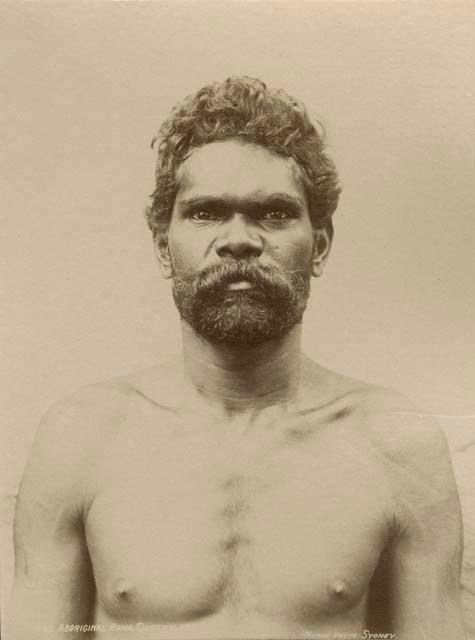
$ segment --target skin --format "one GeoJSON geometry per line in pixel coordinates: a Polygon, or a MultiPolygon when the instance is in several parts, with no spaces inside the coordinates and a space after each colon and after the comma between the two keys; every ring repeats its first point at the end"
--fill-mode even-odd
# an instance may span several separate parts
{"type": "MultiPolygon", "coordinates": [[[[133,376],[85,388],[52,408],[41,424],[22,483],[16,517],[16,571],[11,612],[11,640],[39,637],[62,638],[61,624],[97,624],[101,631],[83,633],[84,637],[177,639],[274,638],[317,638],[319,634],[392,633],[405,640],[462,640],[459,581],[462,545],[460,510],[448,449],[440,427],[397,394],[332,373],[301,355],[299,325],[282,338],[251,347],[211,343],[183,323],[183,357],[133,376]]],[[[231,141],[210,144],[195,151],[180,168],[179,188],[166,244],[158,243],[158,256],[165,278],[178,270],[191,275],[224,258],[252,256],[280,270],[307,268],[320,276],[331,244],[323,229],[313,236],[306,199],[291,162],[256,146],[231,141]],[[220,200],[219,215],[209,213],[210,199],[220,200]],[[277,193],[286,195],[290,210],[275,202],[277,193]]]]}

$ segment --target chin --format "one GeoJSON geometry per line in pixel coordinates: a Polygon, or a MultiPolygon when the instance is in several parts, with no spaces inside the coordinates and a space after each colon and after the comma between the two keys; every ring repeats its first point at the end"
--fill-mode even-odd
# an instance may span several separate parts
{"type": "Polygon", "coordinates": [[[285,308],[283,305],[269,305],[252,297],[248,297],[244,291],[239,295],[218,304],[212,303],[194,308],[191,317],[183,317],[194,329],[201,336],[211,341],[224,344],[243,345],[256,345],[284,337],[297,324],[301,322],[305,304],[285,308]]]}

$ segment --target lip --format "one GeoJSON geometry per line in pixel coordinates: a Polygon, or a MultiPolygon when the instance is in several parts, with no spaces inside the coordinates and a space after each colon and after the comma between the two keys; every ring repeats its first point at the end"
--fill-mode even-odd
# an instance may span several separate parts
{"type": "Polygon", "coordinates": [[[253,288],[253,284],[252,283],[248,281],[242,280],[243,281],[238,281],[232,282],[227,285],[227,290],[235,291],[242,290],[247,290],[253,288]]]}

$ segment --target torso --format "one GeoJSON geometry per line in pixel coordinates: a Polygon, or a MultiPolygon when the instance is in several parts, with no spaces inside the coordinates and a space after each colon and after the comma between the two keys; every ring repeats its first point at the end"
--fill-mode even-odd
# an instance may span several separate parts
{"type": "Polygon", "coordinates": [[[140,637],[192,639],[205,638],[310,638],[312,633],[360,633],[366,626],[370,581],[389,537],[392,501],[385,465],[364,433],[364,415],[359,409],[358,393],[350,390],[318,407],[299,402],[260,411],[245,428],[224,428],[203,415],[178,406],[171,410],[146,398],[146,394],[131,394],[120,428],[98,458],[88,484],[89,503],[84,525],[97,588],[95,623],[115,637],[140,637]]]}

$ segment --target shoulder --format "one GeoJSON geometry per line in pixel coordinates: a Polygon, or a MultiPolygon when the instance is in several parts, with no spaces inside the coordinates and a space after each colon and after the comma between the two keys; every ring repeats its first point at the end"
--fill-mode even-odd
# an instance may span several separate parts
{"type": "Polygon", "coordinates": [[[79,485],[101,444],[119,425],[127,403],[127,395],[119,384],[103,383],[82,388],[53,404],[44,414],[36,431],[20,487],[20,499],[26,494],[57,497],[58,499],[78,490],[79,485]]]}
{"type": "Polygon", "coordinates": [[[401,393],[343,375],[324,368],[306,358],[304,371],[310,396],[320,395],[328,405],[341,405],[356,419],[352,422],[358,430],[361,437],[369,439],[387,458],[415,460],[421,456],[445,454],[448,450],[445,436],[442,429],[430,414],[419,407],[401,393]]]}
{"type": "Polygon", "coordinates": [[[376,385],[352,381],[349,385],[348,400],[357,419],[355,423],[359,436],[367,440],[374,451],[394,470],[411,470],[415,476],[424,476],[429,477],[434,474],[436,469],[440,472],[451,473],[450,455],[444,431],[431,414],[415,404],[401,393],[376,385]]]}
{"type": "Polygon", "coordinates": [[[112,428],[117,428],[126,412],[132,391],[120,380],[114,380],[83,387],[54,403],[46,412],[42,418],[36,434],[35,445],[47,439],[49,445],[53,447],[67,445],[69,449],[80,445],[82,441],[90,441],[99,438],[112,428]]]}
{"type": "Polygon", "coordinates": [[[104,452],[110,449],[121,433],[137,424],[141,409],[144,405],[152,407],[155,415],[161,394],[162,366],[83,387],[53,404],[43,416],[37,429],[20,484],[15,521],[17,531],[24,532],[33,518],[40,523],[48,513],[75,521],[83,516],[92,495],[91,483],[96,469],[102,459],[104,452]]]}
{"type": "Polygon", "coordinates": [[[330,400],[329,404],[341,404],[347,414],[353,417],[352,424],[361,438],[368,439],[382,454],[395,461],[417,461],[421,456],[446,454],[447,450],[446,438],[442,429],[430,414],[416,405],[402,394],[384,387],[348,377],[321,367],[310,361],[307,375],[315,380],[312,393],[318,392],[325,398],[330,400]]]}
{"type": "Polygon", "coordinates": [[[168,409],[173,408],[179,395],[178,366],[173,360],[128,375],[85,386],[54,403],[44,414],[36,433],[32,451],[42,450],[46,448],[63,456],[68,456],[72,463],[75,459],[83,463],[86,457],[91,458],[97,450],[103,446],[129,424],[131,415],[136,415],[141,404],[152,405],[156,408],[168,409]]]}
{"type": "Polygon", "coordinates": [[[351,432],[381,464],[395,489],[415,493],[419,491],[427,497],[431,494],[434,500],[443,495],[453,494],[455,489],[451,459],[446,437],[443,430],[433,417],[399,392],[357,380],[320,368],[320,377],[324,380],[323,385],[330,390],[326,394],[344,408],[344,414],[351,417],[348,423],[351,432]]]}
{"type": "MultiPolygon", "coordinates": [[[[83,480],[99,455],[130,422],[130,415],[136,413],[136,408],[145,398],[156,405],[158,402],[151,397],[154,390],[151,381],[147,386],[146,381],[153,378],[152,370],[148,370],[83,387],[54,403],[44,414],[36,431],[23,478],[21,489],[36,484],[40,487],[47,487],[47,477],[62,475],[67,484],[76,485],[83,480]]],[[[156,396],[160,395],[159,391],[155,390],[156,396]]],[[[160,381],[155,386],[160,387],[160,381]]]]}
{"type": "Polygon", "coordinates": [[[430,413],[425,411],[401,394],[381,387],[369,385],[359,392],[359,408],[366,435],[382,454],[395,464],[403,466],[419,466],[423,461],[425,468],[433,462],[445,460],[450,461],[449,452],[445,435],[442,429],[430,413]]]}
{"type": "Polygon", "coordinates": [[[434,532],[443,530],[453,544],[460,548],[462,533],[461,510],[451,457],[446,437],[442,428],[430,414],[416,405],[402,394],[378,386],[362,384],[354,387],[351,397],[355,412],[360,418],[354,421],[359,437],[366,442],[367,449],[377,459],[386,479],[392,498],[392,522],[395,533],[419,532],[416,537],[428,528],[434,532]]]}
{"type": "Polygon", "coordinates": [[[379,387],[368,387],[362,395],[359,406],[363,418],[360,422],[360,426],[372,450],[381,461],[391,485],[394,499],[396,520],[400,528],[404,529],[411,524],[432,522],[433,526],[453,526],[454,531],[461,531],[461,512],[450,453],[444,431],[429,413],[424,411],[401,394],[379,387]]]}
{"type": "Polygon", "coordinates": [[[126,421],[129,414],[138,403],[144,400],[165,408],[173,404],[172,390],[177,394],[175,363],[170,361],[120,377],[82,387],[53,404],[44,415],[37,433],[37,439],[56,439],[59,435],[59,440],[72,439],[72,443],[77,443],[81,440],[98,439],[113,435],[126,421]]]}

